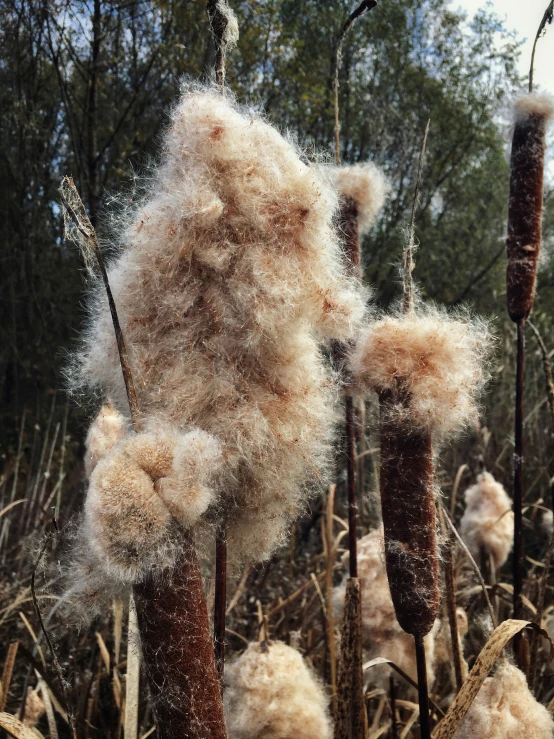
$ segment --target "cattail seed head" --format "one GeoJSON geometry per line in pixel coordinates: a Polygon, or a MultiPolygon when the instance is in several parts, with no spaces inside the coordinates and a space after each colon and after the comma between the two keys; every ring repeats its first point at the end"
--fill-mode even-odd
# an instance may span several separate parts
{"type": "Polygon", "coordinates": [[[372,323],[363,331],[350,358],[350,365],[356,388],[362,392],[372,389],[380,395],[389,393],[387,412],[389,416],[405,420],[410,426],[432,434],[435,441],[457,432],[476,419],[478,414],[477,399],[488,377],[487,361],[491,348],[492,338],[488,325],[481,319],[452,315],[431,306],[406,315],[388,316],[372,323]]]}
{"type": "Polygon", "coordinates": [[[546,127],[554,112],[554,101],[547,97],[531,93],[518,99],[514,106],[515,120],[512,143],[507,248],[507,299],[509,315],[514,322],[526,318],[531,314],[534,298],[537,266],[541,243],[543,184],[546,127]]]}
{"type": "Polygon", "coordinates": [[[460,525],[460,532],[470,552],[479,563],[482,552],[491,558],[495,569],[501,567],[506,561],[513,544],[513,522],[512,503],[503,486],[487,471],[478,476],[476,484],[467,489],[465,493],[465,500],[466,506],[460,525]]]}
{"type": "MultiPolygon", "coordinates": [[[[366,290],[348,272],[334,225],[338,197],[317,169],[302,163],[298,149],[253,111],[239,109],[228,96],[212,90],[186,89],[166,132],[162,164],[154,174],[149,193],[122,223],[119,251],[108,271],[129,355],[144,426],[154,418],[185,434],[196,429],[216,438],[225,459],[224,473],[218,476],[211,522],[226,521],[231,561],[258,560],[268,556],[283,540],[290,520],[302,510],[312,481],[320,480],[330,467],[338,391],[337,376],[327,365],[320,345],[331,338],[348,342],[366,317],[366,290]]],[[[126,413],[127,403],[110,314],[101,286],[92,298],[90,327],[74,371],[74,385],[108,393],[117,408],[126,413]]],[[[154,529],[162,527],[170,497],[168,493],[151,522],[154,529]]],[[[135,469],[146,488],[137,494],[145,503],[151,489],[135,469]]]]}
{"type": "Polygon", "coordinates": [[[333,185],[344,203],[350,203],[350,208],[355,207],[357,225],[360,237],[366,235],[374,224],[388,194],[390,187],[383,172],[374,164],[369,162],[364,164],[324,167],[324,171],[329,177],[333,185]]]}
{"type": "Polygon", "coordinates": [[[229,735],[233,739],[331,739],[333,733],[328,710],[328,698],[318,680],[306,664],[299,652],[281,642],[250,643],[246,651],[226,668],[224,697],[226,719],[229,735]]]}
{"type": "Polygon", "coordinates": [[[463,721],[454,735],[454,739],[551,739],[554,734],[554,721],[548,710],[536,700],[529,689],[524,673],[510,663],[503,663],[498,669],[494,676],[486,678],[463,721]]]}
{"type": "Polygon", "coordinates": [[[371,389],[377,392],[380,403],[380,493],[385,539],[386,568],[397,619],[404,630],[416,636],[423,636],[430,631],[437,617],[440,599],[439,593],[433,455],[433,442],[458,430],[476,415],[476,396],[485,379],[483,359],[489,348],[488,333],[484,324],[449,316],[433,308],[386,317],[369,326],[352,352],[350,360],[354,386],[361,390],[371,389]]]}

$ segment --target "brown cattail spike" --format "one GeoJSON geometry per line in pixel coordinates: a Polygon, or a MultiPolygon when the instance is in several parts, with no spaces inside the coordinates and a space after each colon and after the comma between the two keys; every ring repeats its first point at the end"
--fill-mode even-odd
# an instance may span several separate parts
{"type": "Polygon", "coordinates": [[[220,686],[213,653],[213,647],[202,581],[190,532],[183,531],[183,550],[177,566],[167,572],[165,577],[151,577],[136,586],[134,591],[144,660],[148,677],[155,700],[154,709],[157,722],[157,732],[161,739],[227,739],[220,694],[220,686]]]}
{"type": "Polygon", "coordinates": [[[390,589],[398,622],[407,633],[423,636],[430,632],[438,614],[440,599],[438,580],[438,565],[431,434],[427,431],[417,431],[396,416],[400,398],[390,391],[380,394],[381,426],[381,464],[380,481],[382,513],[385,536],[385,556],[390,589]]]}
{"type": "Polygon", "coordinates": [[[540,250],[545,142],[546,126],[554,111],[554,105],[548,97],[529,94],[519,99],[515,105],[515,122],[512,144],[507,249],[507,301],[510,318],[515,322],[529,316],[533,306],[537,265],[540,250]]]}

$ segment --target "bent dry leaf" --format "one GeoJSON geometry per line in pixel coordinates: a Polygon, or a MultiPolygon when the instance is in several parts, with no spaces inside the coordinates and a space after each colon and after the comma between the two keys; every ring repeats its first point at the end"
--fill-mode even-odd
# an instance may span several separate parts
{"type": "Polygon", "coordinates": [[[524,620],[509,619],[496,628],[477,658],[475,664],[444,718],[440,723],[433,734],[433,739],[451,739],[459,727],[481,687],[505,647],[512,638],[527,628],[531,628],[549,641],[551,650],[550,659],[554,656],[554,645],[548,634],[535,623],[524,620]]]}

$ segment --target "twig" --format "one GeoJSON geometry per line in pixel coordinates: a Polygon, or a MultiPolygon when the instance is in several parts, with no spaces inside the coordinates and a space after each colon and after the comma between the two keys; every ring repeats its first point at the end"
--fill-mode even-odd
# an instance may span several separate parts
{"type": "Polygon", "coordinates": [[[414,639],[416,655],[417,676],[418,684],[418,697],[420,712],[420,739],[431,739],[429,702],[425,648],[423,635],[414,635],[414,639]]]}
{"type": "Polygon", "coordinates": [[[545,30],[547,24],[551,24],[554,16],[554,0],[551,0],[546,9],[536,34],[533,45],[529,73],[529,93],[533,92],[533,85],[534,63],[537,42],[545,30]]]}
{"type": "Polygon", "coordinates": [[[335,161],[338,166],[341,160],[340,149],[340,128],[339,105],[339,79],[340,63],[343,43],[346,35],[356,20],[366,12],[377,6],[377,0],[363,0],[348,17],[344,23],[339,36],[335,54],[334,98],[335,128],[335,161]]]}
{"type": "Polygon", "coordinates": [[[213,34],[215,45],[215,75],[217,84],[222,88],[224,87],[225,77],[225,63],[226,51],[235,44],[238,39],[238,28],[236,18],[232,10],[228,5],[226,0],[207,0],[207,6],[211,29],[213,34]]]}
{"type": "Polygon", "coordinates": [[[403,312],[408,313],[412,312],[414,308],[414,291],[412,275],[414,267],[414,261],[413,257],[415,249],[415,221],[419,200],[422,172],[427,139],[430,125],[430,118],[426,126],[419,158],[415,189],[411,215],[408,239],[403,251],[403,312]]]}
{"type": "Polygon", "coordinates": [[[446,606],[450,632],[452,654],[457,692],[461,689],[463,682],[462,656],[458,631],[455,590],[455,584],[453,564],[453,544],[451,536],[447,529],[444,514],[444,510],[440,508],[439,513],[443,535],[446,539],[443,557],[446,594],[446,606]]]}
{"type": "Polygon", "coordinates": [[[81,237],[80,245],[86,263],[92,255],[101,274],[107,296],[118,348],[120,362],[129,404],[132,422],[136,431],[140,427],[138,403],[126,346],[119,320],[115,303],[109,282],[102,253],[99,247],[95,229],[89,219],[82,201],[71,177],[64,177],[60,187],[60,192],[67,215],[81,237]]]}

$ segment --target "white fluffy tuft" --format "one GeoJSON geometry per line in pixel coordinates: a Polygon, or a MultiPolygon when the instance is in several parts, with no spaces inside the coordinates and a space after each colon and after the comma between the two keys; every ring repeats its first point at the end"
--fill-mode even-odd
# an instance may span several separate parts
{"type": "Polygon", "coordinates": [[[358,212],[358,224],[360,237],[367,234],[373,226],[389,192],[390,186],[383,172],[374,164],[370,162],[361,164],[340,166],[327,166],[323,168],[328,175],[335,188],[342,198],[350,198],[355,201],[358,212]]]}
{"type": "Polygon", "coordinates": [[[333,733],[328,710],[328,698],[318,680],[306,664],[299,652],[281,642],[251,643],[243,654],[226,668],[225,677],[226,688],[224,694],[226,720],[229,734],[234,739],[331,739],[333,733]]]}
{"type": "Polygon", "coordinates": [[[513,523],[512,502],[502,485],[487,471],[478,476],[476,483],[465,491],[465,500],[466,506],[460,525],[460,532],[470,552],[478,562],[483,552],[492,558],[495,569],[501,567],[506,561],[513,545],[513,523]]]}
{"type": "MultiPolygon", "coordinates": [[[[320,348],[330,338],[348,342],[365,319],[367,291],[348,272],[333,223],[338,197],[316,168],[304,164],[297,149],[254,111],[239,109],[228,96],[212,90],[186,89],[166,132],[162,165],[153,175],[150,193],[127,217],[121,229],[120,250],[108,271],[130,357],[140,410],[145,419],[170,424],[183,433],[196,429],[216,438],[226,462],[220,475],[217,452],[204,458],[207,470],[217,478],[215,515],[228,522],[230,560],[258,560],[268,556],[283,539],[291,521],[304,507],[312,482],[322,480],[331,464],[339,385],[320,348]]],[[[101,284],[90,303],[90,324],[82,352],[77,356],[72,385],[109,394],[120,411],[127,413],[127,403],[109,309],[101,284]]],[[[195,463],[186,454],[173,471],[175,475],[197,469],[200,478],[184,483],[199,494],[194,516],[208,503],[201,470],[202,451],[195,463]]],[[[134,467],[140,498],[147,499],[151,486],[134,467]]],[[[151,524],[160,526],[168,508],[163,504],[151,524]]],[[[169,506],[180,483],[165,488],[169,506]]]]}
{"type": "Polygon", "coordinates": [[[128,424],[125,418],[111,403],[111,401],[103,404],[98,414],[89,428],[86,439],[85,470],[88,479],[99,461],[121,440],[128,430],[128,424]]]}
{"type": "Polygon", "coordinates": [[[504,663],[498,669],[495,675],[485,680],[465,717],[454,736],[454,739],[551,739],[554,735],[554,722],[552,716],[544,706],[538,703],[530,691],[524,673],[509,663],[504,663]]]}
{"type": "Polygon", "coordinates": [[[409,423],[442,437],[460,430],[477,419],[478,412],[476,400],[487,378],[485,361],[490,351],[491,337],[487,324],[482,320],[448,314],[434,307],[424,307],[414,313],[385,317],[371,324],[361,335],[350,358],[350,364],[355,384],[360,391],[373,390],[379,394],[391,390],[405,400],[394,412],[407,417],[409,423]]]}
{"type": "Polygon", "coordinates": [[[514,117],[516,121],[522,121],[533,116],[539,116],[543,118],[548,122],[554,114],[554,99],[551,95],[530,93],[517,98],[514,102],[514,117]]]}

